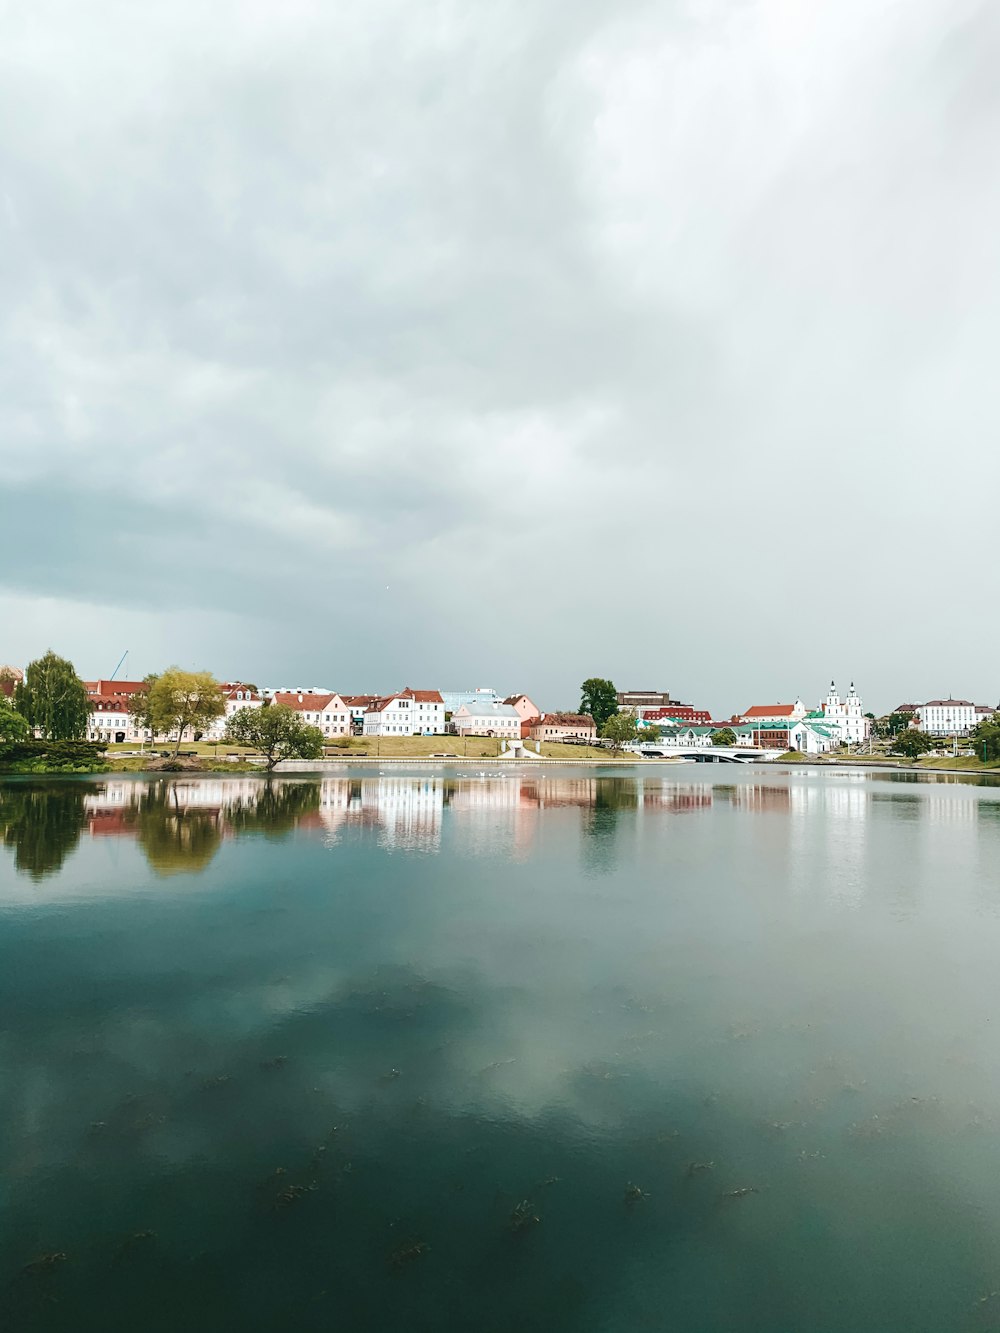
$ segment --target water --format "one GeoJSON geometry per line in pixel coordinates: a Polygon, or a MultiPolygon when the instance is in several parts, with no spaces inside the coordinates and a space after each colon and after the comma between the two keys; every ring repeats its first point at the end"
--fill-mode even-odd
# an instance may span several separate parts
{"type": "Polygon", "coordinates": [[[10,781],[0,786],[0,1278],[0,1327],[12,1333],[129,1330],[606,1330],[929,1331],[1000,1328],[1000,856],[1000,788],[957,778],[684,767],[599,776],[593,770],[447,771],[274,781],[238,779],[10,781]]]}

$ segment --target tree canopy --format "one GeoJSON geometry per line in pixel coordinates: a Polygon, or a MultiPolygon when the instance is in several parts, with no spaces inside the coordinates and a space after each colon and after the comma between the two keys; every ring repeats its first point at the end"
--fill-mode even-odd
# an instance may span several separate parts
{"type": "Polygon", "coordinates": [[[722,727],[713,732],[711,738],[713,745],[730,747],[735,745],[737,737],[732,728],[726,727],[722,727]]]}
{"type": "Polygon", "coordinates": [[[12,702],[5,695],[0,695],[0,742],[22,740],[28,738],[30,734],[30,729],[27,719],[15,709],[12,702]]]}
{"type": "Polygon", "coordinates": [[[306,724],[299,713],[286,705],[272,703],[264,706],[240,708],[229,720],[225,737],[230,743],[251,746],[264,756],[268,772],[279,762],[290,758],[317,758],[322,755],[323,737],[318,727],[306,724]]]}
{"type": "Polygon", "coordinates": [[[616,687],[611,680],[599,678],[589,678],[582,683],[581,694],[580,713],[592,716],[599,732],[610,717],[618,711],[616,687]]]}
{"type": "Polygon", "coordinates": [[[611,741],[613,749],[617,751],[623,749],[625,745],[635,742],[639,734],[637,720],[632,712],[616,712],[605,721],[600,733],[602,737],[611,741]]]}
{"type": "Polygon", "coordinates": [[[202,729],[225,712],[225,701],[218,682],[210,672],[187,672],[174,665],[157,676],[146,678],[151,680],[144,704],[136,703],[135,708],[145,710],[132,715],[146,719],[142,724],[151,727],[154,733],[170,736],[176,732],[175,756],[178,753],[185,731],[202,729]]]}
{"type": "Polygon", "coordinates": [[[908,758],[915,759],[934,748],[934,743],[929,735],[921,731],[906,729],[894,738],[892,749],[908,758]]]}
{"type": "Polygon", "coordinates": [[[995,712],[991,718],[979,723],[973,730],[970,738],[975,750],[977,757],[987,762],[1000,760],[1000,712],[995,712]]]}
{"type": "Polygon", "coordinates": [[[15,692],[15,706],[32,728],[38,731],[43,739],[58,740],[76,740],[86,737],[89,712],[89,703],[85,686],[76,673],[72,663],[49,650],[40,658],[30,663],[26,669],[24,680],[18,683],[15,692]]]}

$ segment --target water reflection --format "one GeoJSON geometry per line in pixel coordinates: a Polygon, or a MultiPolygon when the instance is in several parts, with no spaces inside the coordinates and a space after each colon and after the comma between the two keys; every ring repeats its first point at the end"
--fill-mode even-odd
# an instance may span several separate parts
{"type": "Polygon", "coordinates": [[[0,788],[1,876],[49,877],[48,891],[3,913],[0,952],[0,1327],[22,1333],[103,1333],[106,1329],[264,1333],[280,1328],[575,1333],[670,1327],[705,1333],[935,1332],[991,1326],[979,1300],[1000,1288],[994,1179],[1000,1167],[1000,1028],[991,1007],[1000,918],[983,886],[997,882],[997,793],[963,786],[895,789],[867,778],[757,772],[688,778],[567,773],[446,774],[11,784],[0,788]],[[115,892],[63,911],[55,887],[72,879],[72,852],[115,892]],[[144,893],[141,856],[157,876],[198,869],[198,893],[144,893]]]}
{"type": "Polygon", "coordinates": [[[808,835],[814,847],[816,836],[856,861],[863,845],[860,830],[878,806],[892,806],[894,819],[918,821],[926,827],[1000,821],[1000,802],[989,787],[967,781],[931,784],[924,775],[841,772],[830,774],[805,770],[787,776],[749,771],[721,781],[650,776],[515,772],[493,775],[386,773],[316,779],[238,777],[92,781],[23,781],[0,783],[0,838],[14,853],[14,868],[36,882],[58,873],[85,833],[91,840],[132,838],[156,874],[166,876],[205,869],[227,839],[257,835],[274,840],[298,833],[320,835],[332,847],[351,831],[374,837],[386,851],[440,853],[446,813],[453,835],[470,854],[527,857],[538,837],[542,812],[577,811],[586,866],[597,873],[613,867],[620,828],[647,816],[708,813],[717,808],[788,821],[789,848],[805,852],[798,818],[822,821],[808,835]]]}

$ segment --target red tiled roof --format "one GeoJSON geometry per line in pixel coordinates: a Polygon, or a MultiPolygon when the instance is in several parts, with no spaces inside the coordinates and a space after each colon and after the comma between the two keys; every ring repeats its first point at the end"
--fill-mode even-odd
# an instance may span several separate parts
{"type": "Polygon", "coordinates": [[[355,707],[369,705],[377,701],[380,696],[366,695],[355,695],[353,696],[342,696],[344,703],[351,707],[355,707]]]}
{"type": "Polygon", "coordinates": [[[795,705],[777,704],[765,706],[753,706],[740,716],[749,718],[758,717],[788,717],[794,712],[795,705]]]}
{"type": "Polygon", "coordinates": [[[589,715],[566,713],[546,713],[534,725],[545,725],[574,726],[591,728],[595,727],[594,719],[589,715]]]}
{"type": "Polygon", "coordinates": [[[417,702],[444,704],[443,698],[439,691],[435,690],[414,690],[407,686],[397,697],[408,697],[417,702]]]}
{"type": "Polygon", "coordinates": [[[931,700],[922,705],[923,708],[932,707],[949,707],[953,706],[960,707],[976,707],[970,701],[959,699],[948,699],[946,700],[931,700]]]}
{"type": "Polygon", "coordinates": [[[282,693],[278,692],[273,697],[273,703],[281,704],[300,712],[308,711],[322,712],[337,695],[331,694],[316,694],[282,693]]]}
{"type": "Polygon", "coordinates": [[[119,696],[126,696],[146,690],[146,683],[142,681],[108,680],[100,679],[100,680],[84,682],[85,688],[89,695],[108,697],[119,696]]]}

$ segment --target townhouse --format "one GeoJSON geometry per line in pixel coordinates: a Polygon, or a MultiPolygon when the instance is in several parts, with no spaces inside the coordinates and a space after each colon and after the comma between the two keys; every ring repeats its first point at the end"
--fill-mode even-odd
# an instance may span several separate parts
{"type": "Polygon", "coordinates": [[[396,736],[445,734],[445,707],[441,693],[436,690],[415,690],[408,687],[397,693],[374,701],[364,714],[363,735],[372,737],[387,735],[396,736]]]}
{"type": "Polygon", "coordinates": [[[349,736],[351,732],[351,710],[345,699],[337,693],[321,694],[303,692],[275,692],[272,697],[272,704],[283,705],[292,709],[302,717],[303,721],[318,728],[325,737],[349,736]]]}
{"type": "Polygon", "coordinates": [[[521,740],[522,717],[516,708],[509,704],[481,703],[463,704],[453,713],[449,725],[459,736],[493,736],[521,740]]]}

